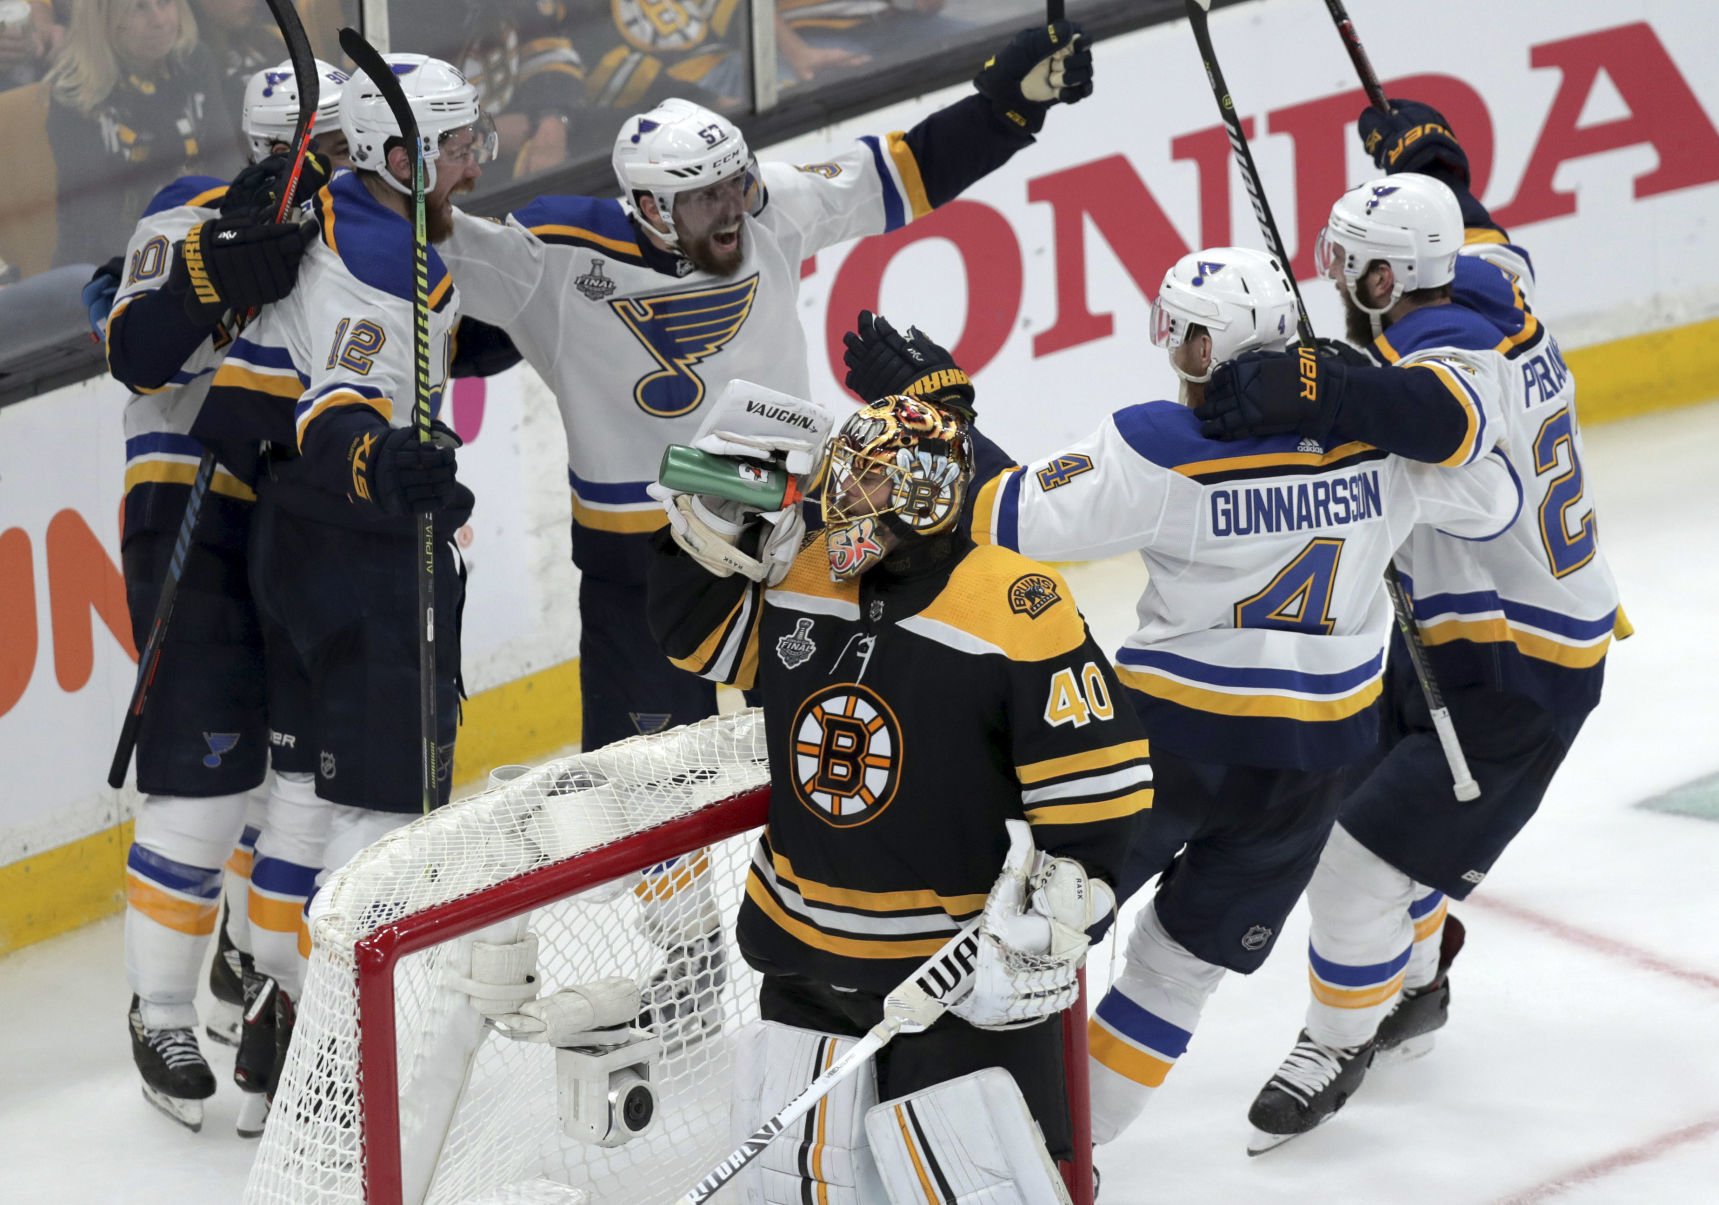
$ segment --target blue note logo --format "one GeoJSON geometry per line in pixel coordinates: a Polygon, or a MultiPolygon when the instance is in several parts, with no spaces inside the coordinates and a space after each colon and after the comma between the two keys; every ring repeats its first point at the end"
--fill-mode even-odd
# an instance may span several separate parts
{"type": "Polygon", "coordinates": [[[755,274],[745,280],[642,298],[629,298],[610,301],[610,307],[656,361],[658,368],[636,381],[633,394],[636,404],[649,415],[670,419],[690,412],[700,405],[706,393],[705,381],[691,369],[718,352],[737,336],[752,311],[760,278],[755,274]]]}
{"type": "Polygon", "coordinates": [[[1365,207],[1365,213],[1371,215],[1379,204],[1387,197],[1400,190],[1398,186],[1376,186],[1371,189],[1372,195],[1365,207]]]}
{"type": "Polygon", "coordinates": [[[1222,261],[1197,261],[1197,275],[1193,277],[1190,283],[1193,287],[1201,287],[1209,276],[1214,276],[1226,266],[1222,261]]]}
{"type": "Polygon", "coordinates": [[[203,737],[210,751],[202,760],[203,767],[215,770],[221,766],[223,756],[231,752],[240,741],[240,733],[219,733],[203,732],[203,737]]]}
{"type": "Polygon", "coordinates": [[[673,717],[671,713],[629,712],[629,718],[638,733],[642,735],[648,735],[660,732],[666,729],[673,717]]]}

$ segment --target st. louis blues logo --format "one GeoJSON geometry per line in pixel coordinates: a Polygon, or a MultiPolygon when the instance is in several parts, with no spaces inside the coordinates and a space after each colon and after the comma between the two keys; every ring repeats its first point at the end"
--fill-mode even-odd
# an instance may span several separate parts
{"type": "Polygon", "coordinates": [[[666,729],[673,717],[671,713],[641,712],[628,712],[629,718],[637,732],[644,736],[660,732],[666,729]]]}
{"type": "Polygon", "coordinates": [[[1370,215],[1383,199],[1399,190],[1399,186],[1376,186],[1371,189],[1372,195],[1365,207],[1365,213],[1370,215]]]}
{"type": "Polygon", "coordinates": [[[1201,287],[1206,281],[1207,277],[1214,275],[1226,266],[1223,262],[1213,261],[1197,261],[1197,273],[1189,283],[1194,287],[1201,287]]]}
{"type": "Polygon", "coordinates": [[[755,274],[745,280],[650,297],[621,299],[608,302],[619,318],[640,341],[660,367],[636,381],[633,395],[638,407],[655,417],[673,418],[696,409],[705,397],[706,384],[691,368],[723,349],[737,335],[751,313],[760,278],[755,274]]]}
{"type": "Polygon", "coordinates": [[[203,737],[210,751],[202,760],[202,764],[205,768],[214,769],[220,767],[223,756],[232,751],[240,740],[240,733],[219,733],[203,732],[203,737]]]}
{"type": "Polygon", "coordinates": [[[265,98],[273,96],[276,88],[283,83],[294,78],[294,71],[285,71],[269,70],[264,73],[264,86],[262,94],[265,98]]]}
{"type": "Polygon", "coordinates": [[[898,785],[903,748],[900,728],[892,711],[877,693],[855,682],[828,686],[803,701],[791,722],[792,758],[789,776],[798,800],[819,818],[836,827],[854,827],[874,819],[891,803],[898,785]]]}

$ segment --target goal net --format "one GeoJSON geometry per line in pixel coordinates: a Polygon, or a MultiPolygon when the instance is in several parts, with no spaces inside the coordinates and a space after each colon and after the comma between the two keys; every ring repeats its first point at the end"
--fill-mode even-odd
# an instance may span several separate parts
{"type": "Polygon", "coordinates": [[[636,1205],[672,1201],[728,1152],[731,1065],[737,1031],[756,1014],[757,981],[733,945],[732,932],[756,831],[766,818],[768,772],[762,716],[749,710],[550,762],[509,783],[441,809],[385,837],[337,873],[324,888],[293,1043],[246,1192],[251,1202],[552,1201],[636,1205]],[[472,940],[509,941],[527,930],[537,936],[538,993],[623,975],[639,984],[643,1021],[660,1045],[649,1074],[657,1102],[649,1125],[624,1145],[604,1147],[563,1132],[554,1047],[504,1036],[445,980],[469,971],[472,940]]]}
{"type": "MultiPolygon", "coordinates": [[[[745,965],[732,938],[757,832],[769,803],[764,719],[748,710],[552,761],[483,794],[453,803],[386,836],[331,877],[314,909],[312,957],[297,1014],[297,1028],[245,1195],[247,1201],[281,1205],[560,1202],[560,1205],[658,1205],[674,1201],[737,1145],[731,1129],[734,1065],[743,1027],[757,1016],[757,976],[745,965]],[[535,981],[526,1011],[592,983],[620,983],[623,1015],[618,1028],[642,1043],[604,1052],[578,1042],[520,1040],[516,1012],[487,1021],[473,1001],[484,951],[515,949],[535,937],[535,981]],[[584,1054],[595,1091],[570,1091],[563,1061],[584,1054]],[[655,1105],[647,1120],[629,1111],[636,1094],[627,1085],[647,1077],[655,1105]]],[[[1066,1070],[1078,1165],[1064,1169],[1076,1202],[1089,1201],[1090,1167],[1083,1006],[1064,1016],[1066,1070]]]]}

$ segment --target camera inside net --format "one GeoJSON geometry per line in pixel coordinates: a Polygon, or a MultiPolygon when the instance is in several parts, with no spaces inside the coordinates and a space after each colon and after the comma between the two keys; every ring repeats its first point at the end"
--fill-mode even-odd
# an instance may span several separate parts
{"type": "Polygon", "coordinates": [[[628,1029],[626,1041],[612,1045],[556,1048],[556,1060],[559,1109],[564,1133],[582,1142],[605,1147],[620,1146],[649,1129],[657,1113],[657,1096],[652,1080],[652,1067],[661,1054],[661,1041],[635,1029],[628,1029]]]}

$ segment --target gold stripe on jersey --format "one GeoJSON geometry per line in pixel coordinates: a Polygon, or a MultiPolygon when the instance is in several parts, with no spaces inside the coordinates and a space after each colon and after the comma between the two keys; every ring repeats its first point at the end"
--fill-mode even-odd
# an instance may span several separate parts
{"type": "Polygon", "coordinates": [[[195,195],[183,203],[184,206],[192,208],[201,208],[212,207],[215,202],[224,196],[230,185],[222,184],[195,195]]]}
{"type": "Polygon", "coordinates": [[[911,206],[912,218],[917,219],[929,213],[932,208],[927,196],[920,170],[912,150],[905,140],[905,133],[900,130],[887,134],[886,144],[891,158],[899,175],[911,206]]]}
{"type": "Polygon", "coordinates": [[[1488,227],[1467,227],[1464,233],[1464,245],[1487,244],[1508,244],[1508,239],[1501,231],[1488,227]]]}
{"type": "Polygon", "coordinates": [[[637,240],[621,240],[599,234],[585,228],[562,224],[545,224],[529,228],[530,232],[540,238],[551,237],[569,238],[584,243],[596,244],[619,255],[631,257],[636,260],[640,258],[641,252],[637,240]]]}
{"type": "Polygon", "coordinates": [[[1117,674],[1124,684],[1143,693],[1192,709],[1223,715],[1252,718],[1280,718],[1308,722],[1332,721],[1346,719],[1362,711],[1380,696],[1382,679],[1378,677],[1352,692],[1325,700],[1315,700],[1275,694],[1257,693],[1240,694],[1207,689],[1124,666],[1117,666],[1117,674]]]}
{"type": "Polygon", "coordinates": [[[750,592],[741,593],[734,606],[721,622],[717,624],[698,646],[686,658],[670,658],[672,665],[695,674],[702,674],[711,666],[724,644],[727,636],[745,609],[750,592]]]}
{"type": "Polygon", "coordinates": [[[296,403],[304,391],[296,373],[275,374],[247,368],[229,358],[220,366],[212,383],[212,388],[231,388],[244,389],[291,401],[296,403]]]}
{"type": "Polygon", "coordinates": [[[841,957],[872,960],[925,959],[938,952],[949,941],[949,935],[894,941],[866,940],[826,933],[811,924],[789,915],[766,888],[756,867],[748,876],[746,891],[748,897],[767,919],[792,938],[807,946],[841,957]]]}
{"type": "Polygon", "coordinates": [[[442,279],[428,295],[426,303],[432,309],[438,309],[451,289],[453,284],[452,275],[444,275],[442,279]]]}
{"type": "MultiPolygon", "coordinates": [[[[197,464],[182,461],[162,460],[149,460],[136,462],[126,468],[122,490],[127,493],[138,485],[155,484],[191,485],[196,475],[197,464]]],[[[211,492],[245,502],[254,502],[256,497],[252,489],[230,474],[217,470],[210,485],[211,492]]]]}
{"type": "Polygon", "coordinates": [[[1174,465],[1172,470],[1189,478],[1211,473],[1227,473],[1239,470],[1299,467],[1333,468],[1352,457],[1373,455],[1377,450],[1370,445],[1358,441],[1344,444],[1323,453],[1288,452],[1217,458],[1174,465]]]}
{"type": "Polygon", "coordinates": [[[1475,619],[1453,619],[1419,626],[1424,644],[1431,646],[1467,641],[1479,644],[1492,643],[1511,643],[1525,656],[1572,669],[1587,669],[1599,664],[1606,656],[1611,638],[1609,634],[1592,644],[1578,645],[1565,643],[1538,633],[1512,626],[1505,618],[1495,616],[1475,619]]]}
{"type": "Polygon", "coordinates": [[[1090,771],[1118,766],[1125,762],[1150,757],[1150,745],[1148,740],[1138,740],[1027,764],[1016,766],[1017,777],[1022,785],[1031,785],[1090,771]]]}
{"type": "Polygon", "coordinates": [[[373,409],[387,422],[391,424],[393,416],[393,401],[386,397],[369,397],[349,389],[336,389],[321,397],[297,420],[296,427],[301,449],[304,435],[309,425],[323,414],[332,409],[346,406],[359,405],[373,409]]]}
{"type": "Polygon", "coordinates": [[[953,918],[968,917],[982,910],[988,897],[987,892],[947,896],[930,889],[891,891],[875,891],[838,887],[808,879],[795,870],[787,857],[772,847],[770,851],[770,865],[777,877],[797,889],[801,896],[809,901],[875,913],[938,910],[953,918]]]}
{"type": "Polygon", "coordinates": [[[1508,355],[1518,347],[1531,341],[1539,334],[1540,328],[1538,321],[1529,309],[1518,278],[1507,273],[1510,279],[1516,309],[1522,314],[1523,322],[1522,329],[1514,335],[1508,336],[1497,345],[1496,350],[1502,354],[1508,355]]]}
{"type": "Polygon", "coordinates": [[[1037,662],[1074,652],[1086,641],[1086,629],[1065,581],[1051,569],[1000,546],[982,544],[973,549],[956,568],[937,597],[915,617],[946,625],[997,649],[1012,661],[1037,662]],[[1054,602],[1035,614],[1012,609],[1010,588],[1029,575],[1048,579],[1055,593],[1054,602]]]}
{"type": "Polygon", "coordinates": [[[326,246],[338,256],[340,254],[335,233],[335,205],[329,186],[325,185],[314,198],[314,208],[320,219],[321,236],[326,246]]]}
{"type": "Polygon", "coordinates": [[[660,507],[654,506],[632,510],[617,510],[601,509],[581,501],[575,493],[572,498],[572,509],[575,522],[589,529],[626,534],[649,534],[666,525],[667,517],[660,507]]]}
{"type": "Polygon", "coordinates": [[[1155,796],[1154,788],[1143,788],[1111,799],[1089,802],[1054,803],[1025,808],[1024,815],[1029,823],[1036,826],[1058,826],[1093,823],[1121,819],[1152,808],[1155,796]]]}
{"type": "Polygon", "coordinates": [[[1410,366],[1410,370],[1421,369],[1433,372],[1444,386],[1456,399],[1463,410],[1466,427],[1455,451],[1447,458],[1439,463],[1441,467],[1453,467],[1463,465],[1473,455],[1481,426],[1481,414],[1477,401],[1457,379],[1449,367],[1429,361],[1410,366]]]}
{"type": "Polygon", "coordinates": [[[977,493],[972,513],[971,538],[978,544],[995,544],[994,522],[997,504],[1001,489],[1006,485],[1009,477],[1022,471],[1021,466],[1009,466],[984,484],[977,493]]]}

